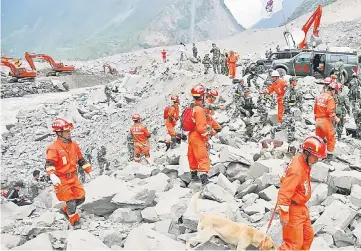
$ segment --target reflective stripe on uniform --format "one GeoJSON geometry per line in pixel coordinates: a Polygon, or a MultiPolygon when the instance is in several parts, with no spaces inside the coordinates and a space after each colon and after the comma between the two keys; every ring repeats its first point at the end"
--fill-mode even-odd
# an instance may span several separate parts
{"type": "Polygon", "coordinates": [[[56,170],[54,166],[49,166],[45,168],[47,169],[46,170],[47,172],[54,171],[56,170]]]}
{"type": "Polygon", "coordinates": [[[92,166],[88,163],[84,165],[83,164],[82,168],[85,169],[89,167],[90,167],[92,166]]]}
{"type": "Polygon", "coordinates": [[[278,208],[285,212],[289,212],[289,206],[282,205],[278,205],[278,208]]]}

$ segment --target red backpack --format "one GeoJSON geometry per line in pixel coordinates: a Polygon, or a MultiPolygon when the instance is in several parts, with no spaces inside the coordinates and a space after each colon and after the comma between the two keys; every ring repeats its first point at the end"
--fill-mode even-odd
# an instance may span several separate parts
{"type": "Polygon", "coordinates": [[[194,121],[193,120],[192,114],[193,112],[193,107],[196,106],[201,106],[197,104],[191,104],[190,106],[185,108],[181,116],[181,124],[182,130],[187,131],[192,131],[195,127],[196,125],[194,121]]]}
{"type": "Polygon", "coordinates": [[[169,106],[167,106],[164,110],[164,116],[163,114],[164,119],[168,119],[169,117],[169,111],[171,107],[169,106]]]}

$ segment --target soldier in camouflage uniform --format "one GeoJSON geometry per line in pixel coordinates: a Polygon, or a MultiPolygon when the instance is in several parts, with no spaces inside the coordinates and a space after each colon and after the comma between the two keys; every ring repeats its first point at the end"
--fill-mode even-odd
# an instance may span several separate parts
{"type": "Polygon", "coordinates": [[[271,138],[274,139],[275,135],[275,131],[281,127],[286,128],[287,132],[287,141],[288,143],[292,143],[295,139],[295,118],[294,109],[299,108],[302,112],[302,105],[303,101],[302,92],[297,89],[296,88],[297,83],[298,79],[296,77],[292,77],[290,80],[290,85],[286,90],[283,100],[284,106],[285,108],[284,113],[284,117],[283,122],[281,126],[277,126],[271,130],[271,138]]]}
{"type": "Polygon", "coordinates": [[[220,67],[220,50],[216,45],[215,43],[212,43],[212,48],[209,52],[213,54],[212,61],[214,73],[219,74],[221,74],[220,67]]]}
{"type": "Polygon", "coordinates": [[[227,65],[227,58],[223,55],[225,54],[221,54],[220,56],[220,60],[221,74],[223,75],[227,75],[228,77],[228,72],[226,67],[227,65]]]}
{"type": "Polygon", "coordinates": [[[335,63],[333,69],[334,67],[335,73],[337,77],[337,83],[341,83],[344,84],[344,77],[342,73],[344,69],[344,64],[343,59],[340,59],[339,61],[335,63]],[[336,73],[337,71],[338,73],[337,75],[336,73]]]}
{"type": "Polygon", "coordinates": [[[101,147],[97,154],[97,158],[98,164],[100,171],[100,175],[102,175],[105,170],[109,170],[110,163],[105,157],[107,153],[106,148],[105,146],[101,146],[101,147]]]}
{"type": "Polygon", "coordinates": [[[110,86],[106,85],[104,90],[104,94],[105,93],[108,105],[109,107],[110,103],[110,99],[114,102],[116,103],[116,100],[114,98],[111,94],[112,94],[112,90],[111,90],[110,86]]]}
{"type": "Polygon", "coordinates": [[[343,131],[344,125],[346,121],[345,120],[346,114],[350,114],[350,104],[348,98],[345,94],[342,93],[342,84],[338,84],[337,89],[336,95],[333,97],[335,97],[336,109],[336,115],[340,120],[340,122],[335,124],[335,129],[337,133],[337,138],[340,139],[343,131]]]}
{"type": "Polygon", "coordinates": [[[128,153],[129,154],[128,157],[128,161],[133,161],[134,159],[134,139],[132,135],[132,134],[129,133],[127,137],[127,141],[128,153]]]}
{"type": "Polygon", "coordinates": [[[359,101],[358,99],[358,103],[355,107],[355,110],[353,110],[353,114],[356,126],[356,137],[359,139],[361,139],[361,98],[359,101]]]}
{"type": "Polygon", "coordinates": [[[203,57],[202,63],[204,66],[205,70],[204,74],[208,74],[209,68],[211,68],[211,59],[209,58],[209,54],[205,54],[204,59],[203,57]]]}
{"type": "Polygon", "coordinates": [[[193,55],[193,56],[196,60],[197,59],[198,51],[196,46],[194,42],[193,45],[192,49],[193,55]]]}
{"type": "Polygon", "coordinates": [[[226,50],[224,50],[225,62],[225,75],[228,76],[229,74],[229,70],[227,60],[228,56],[228,52],[227,54],[226,50]]]}
{"type": "Polygon", "coordinates": [[[350,89],[348,93],[348,95],[351,105],[353,112],[356,107],[358,103],[359,100],[361,100],[361,82],[357,76],[357,74],[355,73],[353,73],[353,77],[349,85],[350,89]]]}
{"type": "Polygon", "coordinates": [[[40,170],[35,170],[32,175],[27,181],[26,188],[27,188],[27,192],[26,194],[28,198],[32,201],[34,200],[34,198],[38,196],[42,190],[44,190],[47,185],[47,183],[45,182],[41,182],[40,179],[40,170]]]}

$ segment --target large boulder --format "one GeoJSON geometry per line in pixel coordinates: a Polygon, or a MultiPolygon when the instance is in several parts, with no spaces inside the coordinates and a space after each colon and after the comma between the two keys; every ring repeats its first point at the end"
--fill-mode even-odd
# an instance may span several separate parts
{"type": "Polygon", "coordinates": [[[109,250],[111,249],[102,242],[102,241],[92,234],[87,231],[83,230],[76,230],[71,232],[70,232],[67,239],[67,250],[109,250]]]}
{"type": "Polygon", "coordinates": [[[268,159],[266,160],[261,160],[257,161],[251,166],[247,176],[247,179],[255,179],[262,176],[265,173],[273,173],[278,174],[280,177],[284,172],[285,161],[280,159],[268,159]]]}
{"type": "Polygon", "coordinates": [[[323,183],[319,185],[312,191],[312,193],[311,197],[307,204],[310,207],[314,206],[319,205],[327,198],[328,192],[328,185],[323,183]]]}
{"type": "Polygon", "coordinates": [[[272,185],[263,190],[258,193],[260,198],[261,198],[267,201],[276,201],[278,196],[278,189],[274,186],[272,185]]]}
{"type": "Polygon", "coordinates": [[[170,178],[164,173],[160,173],[151,177],[141,180],[147,183],[142,187],[149,189],[150,190],[155,190],[157,194],[165,191],[169,189],[170,183],[169,185],[170,178]]]}
{"type": "Polygon", "coordinates": [[[155,198],[155,190],[149,190],[145,188],[139,187],[135,188],[131,189],[125,190],[117,194],[112,198],[111,203],[115,203],[118,207],[136,209],[142,209],[147,207],[152,206],[153,203],[155,198]],[[123,192],[126,191],[128,192],[123,192]]]}
{"type": "Polygon", "coordinates": [[[354,209],[352,209],[347,205],[335,199],[329,206],[328,205],[322,215],[317,219],[313,225],[314,232],[316,234],[322,229],[323,232],[330,233],[332,236],[336,232],[338,228],[344,231],[354,218],[357,213],[354,209]]]}
{"type": "Polygon", "coordinates": [[[119,208],[116,210],[110,215],[109,220],[113,223],[130,223],[141,222],[142,220],[141,211],[139,210],[133,210],[129,208],[119,208]]]}
{"type": "Polygon", "coordinates": [[[350,202],[354,205],[361,208],[361,186],[356,184],[352,186],[351,191],[350,202]]]}
{"type": "Polygon", "coordinates": [[[337,171],[330,173],[327,183],[332,187],[350,192],[351,190],[352,185],[357,184],[357,185],[361,185],[361,172],[355,171],[337,171]]]}
{"type": "Polygon", "coordinates": [[[322,162],[318,162],[312,166],[311,171],[311,181],[322,182],[326,182],[328,177],[329,172],[332,170],[332,166],[322,162]]]}
{"type": "Polygon", "coordinates": [[[8,234],[1,234],[0,237],[0,241],[1,245],[3,245],[8,249],[10,249],[17,246],[21,243],[21,238],[20,236],[16,236],[8,234]]]}
{"type": "Polygon", "coordinates": [[[26,242],[22,245],[14,248],[11,250],[53,250],[53,249],[49,234],[47,233],[42,233],[35,238],[26,242]]]}
{"type": "Polygon", "coordinates": [[[124,243],[124,249],[129,250],[184,250],[184,244],[176,241],[161,233],[152,230],[152,225],[148,224],[143,224],[138,227],[131,230],[126,239],[124,243]]]}
{"type": "Polygon", "coordinates": [[[234,147],[228,146],[227,146],[223,148],[220,153],[220,162],[225,163],[227,162],[240,163],[250,166],[252,161],[253,157],[252,155],[245,154],[243,150],[234,147]]]}
{"type": "Polygon", "coordinates": [[[166,152],[166,159],[168,164],[173,165],[178,165],[179,163],[180,156],[180,152],[179,149],[171,149],[166,152]]]}
{"type": "Polygon", "coordinates": [[[111,202],[112,198],[119,192],[123,193],[129,190],[127,186],[123,181],[104,175],[101,176],[99,176],[85,185],[84,188],[86,193],[86,197],[85,201],[80,208],[88,213],[90,213],[101,216],[111,213],[119,207],[118,205],[111,202]]]}
{"type": "Polygon", "coordinates": [[[218,202],[230,202],[234,201],[234,197],[226,190],[221,187],[221,186],[211,183],[210,183],[206,185],[203,191],[203,196],[204,198],[214,200],[218,202]]]}
{"type": "Polygon", "coordinates": [[[233,196],[234,196],[237,191],[237,186],[236,186],[229,181],[223,174],[219,174],[218,177],[217,181],[217,185],[219,185],[221,187],[233,196]]]}

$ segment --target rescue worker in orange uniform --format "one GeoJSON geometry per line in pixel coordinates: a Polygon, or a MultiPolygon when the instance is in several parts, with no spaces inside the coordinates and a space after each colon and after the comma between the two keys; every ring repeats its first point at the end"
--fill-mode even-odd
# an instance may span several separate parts
{"type": "Polygon", "coordinates": [[[172,106],[168,106],[165,111],[168,114],[165,114],[166,116],[165,122],[168,133],[167,138],[167,143],[172,143],[170,144],[174,147],[176,143],[177,139],[177,134],[175,130],[175,128],[176,124],[179,119],[180,115],[179,114],[179,97],[175,95],[171,96],[171,98],[172,103],[174,104],[172,106]]]}
{"type": "Polygon", "coordinates": [[[195,125],[194,129],[189,132],[188,139],[188,159],[191,171],[192,182],[199,182],[199,177],[203,185],[207,184],[209,182],[207,173],[210,171],[210,160],[207,149],[208,136],[207,127],[207,123],[206,112],[203,105],[204,101],[204,96],[206,91],[203,85],[199,84],[191,88],[191,93],[195,102],[191,104],[192,110],[192,120],[194,121],[195,125]],[[200,173],[200,177],[198,176],[198,172],[200,173]]]}
{"type": "Polygon", "coordinates": [[[335,133],[332,121],[339,123],[340,119],[336,115],[336,107],[334,97],[336,91],[337,83],[331,82],[328,86],[328,91],[324,92],[316,98],[314,108],[314,113],[316,124],[316,135],[322,138],[326,137],[327,141],[327,153],[329,154],[329,158],[332,159],[333,153],[335,149],[336,139],[335,133]]]}
{"type": "Polygon", "coordinates": [[[278,71],[275,70],[271,72],[272,83],[267,89],[260,93],[261,94],[269,94],[273,92],[275,92],[277,94],[278,114],[278,123],[281,124],[282,122],[284,110],[283,98],[285,93],[286,87],[287,89],[287,84],[284,80],[280,79],[280,75],[278,71]]]}
{"type": "Polygon", "coordinates": [[[146,160],[150,165],[152,162],[150,158],[150,154],[149,139],[151,135],[146,127],[140,123],[141,118],[139,114],[132,114],[132,119],[134,122],[130,129],[130,134],[132,135],[134,142],[134,161],[136,162],[140,162],[142,154],[143,155],[144,155],[146,160]]]}
{"type": "Polygon", "coordinates": [[[82,185],[79,180],[77,174],[77,165],[81,166],[86,173],[91,177],[92,173],[92,166],[85,160],[77,143],[71,139],[71,134],[70,132],[73,128],[73,124],[61,118],[57,118],[52,125],[53,132],[57,134],[57,139],[46,149],[46,171],[51,180],[54,187],[57,198],[61,201],[65,201],[66,203],[59,211],[68,218],[71,225],[75,227],[78,227],[80,223],[80,217],[76,210],[77,207],[85,201],[85,192],[82,185]]]}
{"type": "Polygon", "coordinates": [[[212,117],[217,109],[224,110],[224,106],[220,105],[215,105],[216,98],[217,98],[219,94],[217,90],[209,90],[211,91],[207,92],[205,108],[206,116],[207,117],[208,131],[211,136],[215,136],[216,134],[222,130],[222,128],[216,120],[212,117]]]}
{"type": "Polygon", "coordinates": [[[283,236],[283,243],[275,250],[309,250],[314,238],[314,233],[312,227],[308,208],[306,206],[307,201],[310,199],[311,195],[310,174],[312,166],[320,160],[326,158],[326,145],[321,137],[315,136],[311,136],[306,138],[302,146],[303,151],[294,157],[288,166],[284,175],[281,179],[281,185],[278,193],[277,208],[282,226],[283,236]]]}
{"type": "Polygon", "coordinates": [[[230,51],[230,54],[227,59],[227,63],[229,70],[229,78],[233,79],[234,77],[235,79],[236,71],[236,63],[238,60],[238,56],[233,52],[235,51],[230,51]]]}

